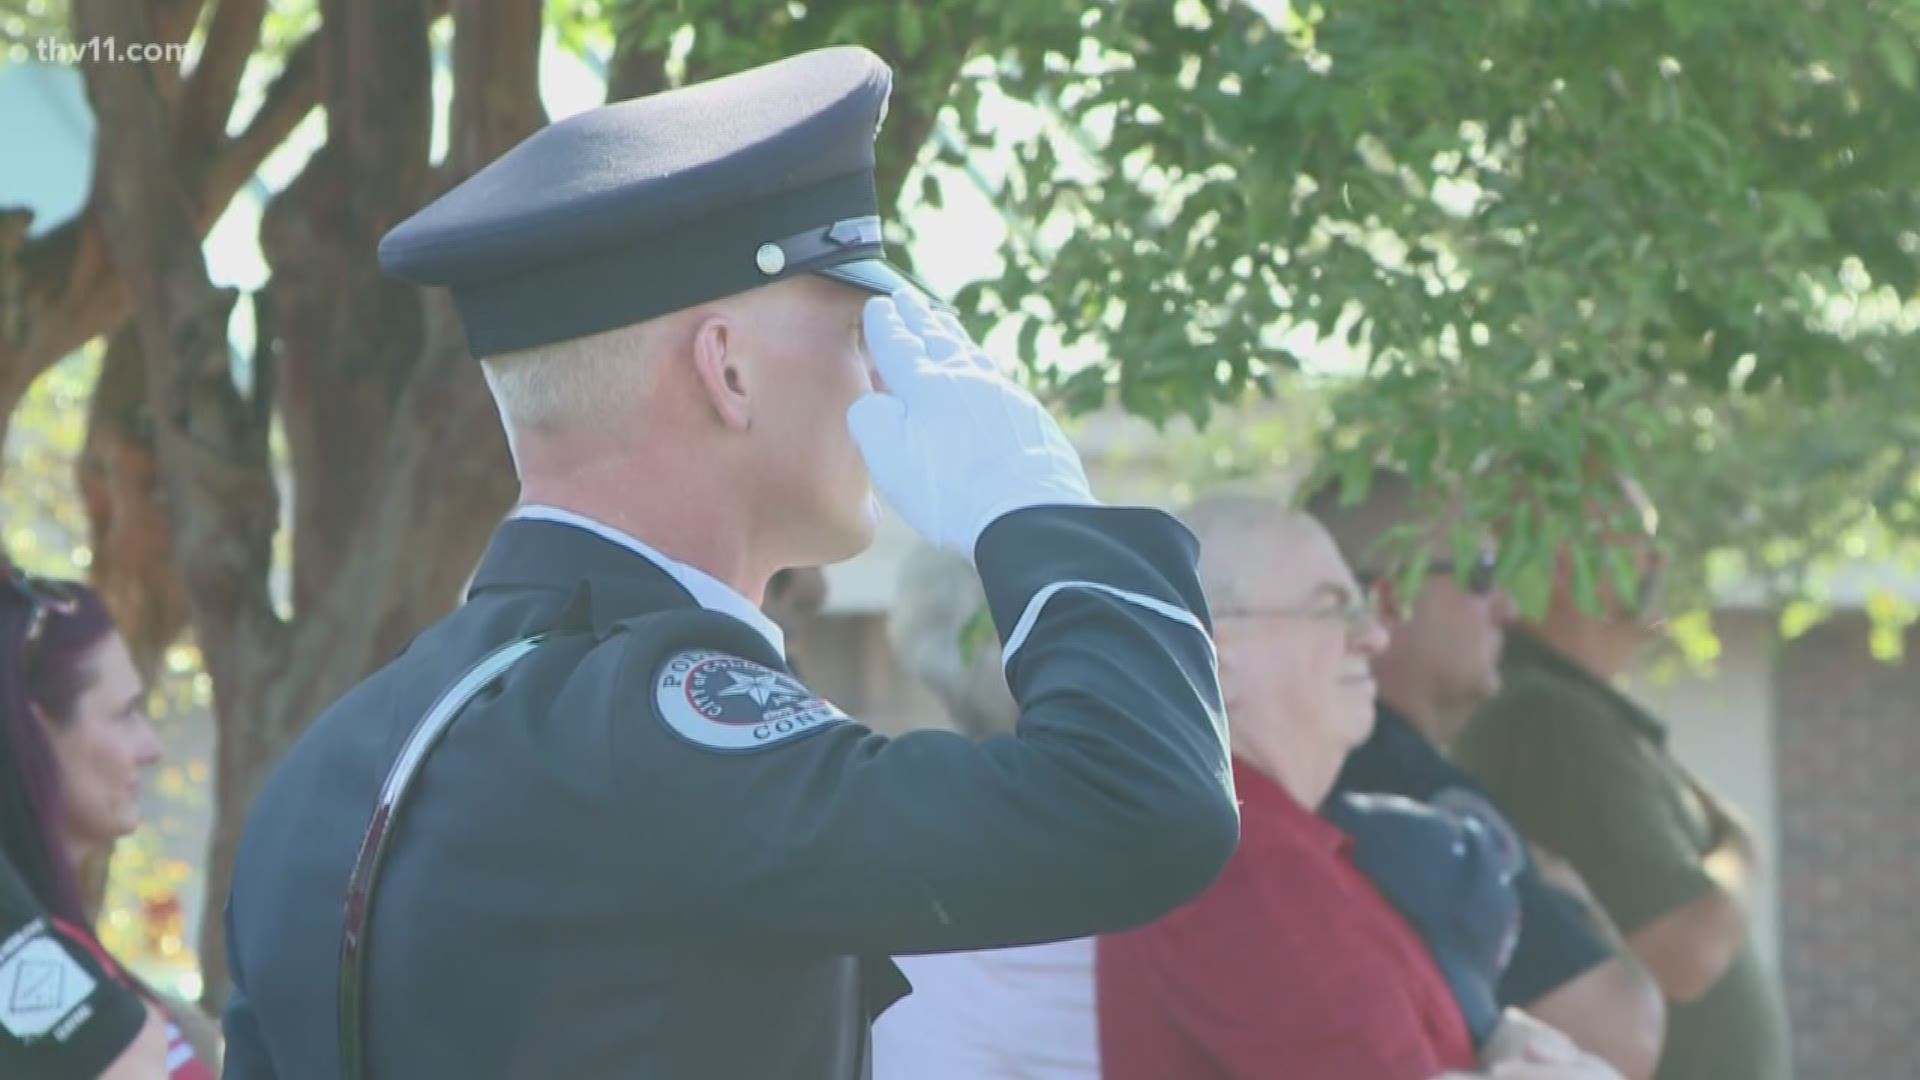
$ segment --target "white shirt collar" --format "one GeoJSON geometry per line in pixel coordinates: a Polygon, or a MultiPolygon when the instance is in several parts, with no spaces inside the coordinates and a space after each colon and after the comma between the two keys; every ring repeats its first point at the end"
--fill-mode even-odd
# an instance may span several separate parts
{"type": "Polygon", "coordinates": [[[702,608],[734,617],[756,630],[784,660],[786,655],[783,630],[760,609],[728,585],[695,567],[673,560],[624,531],[578,513],[549,506],[535,504],[520,507],[510,516],[515,519],[548,521],[580,528],[634,551],[660,568],[686,589],[702,608]]]}

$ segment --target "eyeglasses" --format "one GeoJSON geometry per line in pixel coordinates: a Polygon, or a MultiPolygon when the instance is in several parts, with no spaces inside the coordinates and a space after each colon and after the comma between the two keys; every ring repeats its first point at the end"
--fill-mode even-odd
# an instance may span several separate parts
{"type": "Polygon", "coordinates": [[[1359,595],[1348,594],[1338,603],[1313,606],[1281,606],[1214,609],[1211,613],[1215,619],[1281,616],[1342,621],[1349,636],[1357,638],[1369,633],[1379,622],[1379,596],[1375,589],[1365,586],[1359,595]]]}
{"type": "Polygon", "coordinates": [[[78,610],[79,600],[75,589],[68,583],[34,577],[17,568],[7,572],[6,583],[28,601],[30,610],[23,639],[22,665],[30,666],[45,629],[49,613],[67,616],[78,610]]]}
{"type": "MultiPolygon", "coordinates": [[[[1478,557],[1467,569],[1466,589],[1472,596],[1481,597],[1489,596],[1497,586],[1497,553],[1491,550],[1482,550],[1478,557]]],[[[1439,559],[1428,562],[1426,572],[1431,575],[1456,576],[1460,565],[1453,560],[1439,559]]],[[[1360,571],[1356,576],[1366,586],[1371,589],[1377,586],[1380,579],[1386,575],[1379,571],[1360,571]]]]}

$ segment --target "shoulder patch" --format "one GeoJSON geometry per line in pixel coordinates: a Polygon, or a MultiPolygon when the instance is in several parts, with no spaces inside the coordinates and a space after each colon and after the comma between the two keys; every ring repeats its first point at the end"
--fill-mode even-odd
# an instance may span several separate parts
{"type": "Polygon", "coordinates": [[[656,711],[664,724],[678,736],[707,749],[726,752],[759,751],[850,720],[845,713],[801,684],[794,676],[729,653],[705,649],[679,651],[656,672],[654,690],[656,711]]]}
{"type": "MultiPolygon", "coordinates": [[[[94,979],[53,936],[43,934],[23,935],[11,939],[0,962],[0,1027],[22,1042],[30,1042],[59,1028],[70,1033],[92,1013],[90,1008],[80,1012],[97,987],[94,979]]],[[[66,1035],[55,1031],[55,1040],[64,1040],[66,1035]]]]}

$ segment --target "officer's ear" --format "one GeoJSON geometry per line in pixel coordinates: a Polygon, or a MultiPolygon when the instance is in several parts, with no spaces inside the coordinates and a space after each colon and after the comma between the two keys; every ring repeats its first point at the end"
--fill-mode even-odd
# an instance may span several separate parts
{"type": "Polygon", "coordinates": [[[748,392],[748,378],[740,348],[742,340],[741,329],[725,311],[712,311],[701,316],[693,329],[691,353],[696,381],[715,416],[728,430],[742,434],[751,428],[751,411],[748,392]]]}

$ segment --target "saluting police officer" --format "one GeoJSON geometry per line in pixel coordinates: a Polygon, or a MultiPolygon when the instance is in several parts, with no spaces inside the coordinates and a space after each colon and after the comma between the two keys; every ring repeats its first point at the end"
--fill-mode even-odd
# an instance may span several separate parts
{"type": "Polygon", "coordinates": [[[862,1076],[870,1019],[908,989],[887,955],[1006,946],[1113,930],[1150,920],[1200,892],[1221,868],[1238,838],[1221,703],[1192,534],[1158,510],[1098,506],[1075,453],[1047,413],[885,260],[871,166],[891,73],[867,50],[840,47],[577,116],[548,127],[394,230],[380,248],[389,273],[451,291],[508,431],[523,500],[493,538],[462,605],[321,715],[273,775],[251,812],[229,901],[229,1078],[824,1078],[862,1076]],[[977,562],[1023,714],[1019,733],[978,744],[944,732],[880,738],[810,691],[785,668],[780,630],[755,606],[771,574],[857,555],[875,532],[874,485],[918,533],[977,562]]]}

